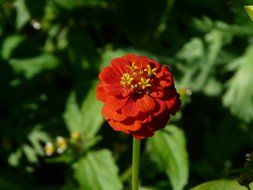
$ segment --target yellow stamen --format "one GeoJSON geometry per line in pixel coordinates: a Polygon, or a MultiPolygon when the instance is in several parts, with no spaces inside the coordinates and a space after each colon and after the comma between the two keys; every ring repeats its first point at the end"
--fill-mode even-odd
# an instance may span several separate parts
{"type": "Polygon", "coordinates": [[[128,68],[133,71],[137,70],[139,68],[135,65],[135,61],[134,63],[133,61],[131,66],[129,65],[128,64],[128,68]]]}
{"type": "Polygon", "coordinates": [[[150,80],[151,79],[141,78],[141,80],[142,81],[138,82],[138,84],[142,89],[148,88],[146,87],[151,87],[150,80]]]}
{"type": "Polygon", "coordinates": [[[55,147],[54,146],[51,142],[47,142],[44,148],[44,151],[46,156],[50,156],[53,155],[55,151],[55,147]]]}
{"type": "Polygon", "coordinates": [[[129,86],[133,83],[131,82],[135,79],[128,73],[124,73],[122,77],[121,78],[121,84],[124,86],[129,86]]]}
{"type": "Polygon", "coordinates": [[[147,72],[148,76],[156,75],[157,68],[151,68],[151,67],[149,64],[146,69],[143,70],[146,72],[147,72]]]}
{"type": "Polygon", "coordinates": [[[135,89],[139,86],[136,84],[132,84],[131,86],[131,90],[135,89]]]}
{"type": "Polygon", "coordinates": [[[56,139],[57,153],[61,154],[62,153],[67,149],[67,141],[64,137],[58,136],[56,139]]]}

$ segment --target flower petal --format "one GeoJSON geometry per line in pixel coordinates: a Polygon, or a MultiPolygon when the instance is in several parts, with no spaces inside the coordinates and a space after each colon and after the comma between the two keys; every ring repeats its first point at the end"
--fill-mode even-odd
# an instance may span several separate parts
{"type": "Polygon", "coordinates": [[[130,117],[134,117],[138,115],[140,112],[139,107],[135,104],[137,103],[133,101],[129,101],[124,105],[126,106],[122,107],[122,114],[124,114],[130,117]]]}
{"type": "Polygon", "coordinates": [[[105,91],[107,95],[117,96],[118,95],[122,94],[123,90],[123,88],[121,84],[103,84],[104,91],[105,91]]]}
{"type": "Polygon", "coordinates": [[[129,64],[129,63],[126,59],[120,58],[115,58],[117,59],[113,59],[111,62],[111,63],[113,70],[121,76],[122,74],[128,72],[127,64],[128,66],[129,64]]]}
{"type": "Polygon", "coordinates": [[[128,131],[128,126],[125,126],[123,125],[119,122],[112,120],[108,120],[109,125],[116,131],[121,131],[127,134],[131,133],[128,131]]]}
{"type": "Polygon", "coordinates": [[[136,64],[139,68],[139,69],[143,69],[146,68],[149,63],[148,59],[149,60],[147,57],[143,56],[139,56],[139,57],[136,64]]]}
{"type": "Polygon", "coordinates": [[[96,89],[96,95],[97,99],[103,102],[106,100],[106,95],[105,91],[103,87],[103,84],[101,83],[100,82],[96,89]]]}
{"type": "Polygon", "coordinates": [[[157,89],[155,89],[150,93],[150,97],[151,96],[154,98],[162,98],[164,95],[164,91],[161,89],[155,88],[157,89]]]}
{"type": "Polygon", "coordinates": [[[137,105],[142,112],[146,112],[148,113],[154,110],[155,108],[155,103],[153,99],[153,98],[148,95],[144,95],[144,96],[138,99],[137,98],[136,104],[137,102],[137,105]]]}
{"type": "Polygon", "coordinates": [[[165,101],[167,107],[170,113],[170,114],[175,115],[175,114],[179,109],[181,104],[181,100],[179,99],[179,95],[175,95],[174,97],[169,100],[165,101]]]}
{"type": "Polygon", "coordinates": [[[133,137],[139,140],[146,139],[144,138],[150,137],[154,135],[154,132],[147,127],[142,127],[141,129],[132,133],[133,137]]]}
{"type": "Polygon", "coordinates": [[[139,57],[140,56],[138,56],[134,54],[128,54],[124,56],[121,58],[124,59],[131,65],[134,61],[136,63],[139,57]]]}
{"type": "Polygon", "coordinates": [[[105,103],[106,108],[107,107],[110,107],[110,109],[116,111],[123,107],[126,103],[128,99],[126,98],[117,98],[113,96],[107,96],[105,103]]]}
{"type": "Polygon", "coordinates": [[[125,133],[127,133],[140,130],[141,126],[141,123],[140,122],[136,122],[136,121],[128,125],[128,123],[120,122],[112,120],[110,120],[108,121],[110,125],[114,130],[121,131],[125,133]]]}
{"type": "Polygon", "coordinates": [[[99,75],[99,79],[103,82],[110,84],[116,84],[120,83],[120,75],[114,71],[115,70],[111,67],[105,67],[99,75]]]}
{"type": "Polygon", "coordinates": [[[156,105],[156,109],[154,111],[153,115],[156,116],[157,116],[167,111],[168,111],[167,108],[166,103],[164,101],[157,99],[155,99],[156,105]]]}
{"type": "Polygon", "coordinates": [[[112,119],[118,121],[122,121],[126,119],[127,117],[126,115],[117,113],[117,112],[110,109],[110,107],[104,106],[102,110],[102,114],[105,118],[107,120],[112,119]]]}

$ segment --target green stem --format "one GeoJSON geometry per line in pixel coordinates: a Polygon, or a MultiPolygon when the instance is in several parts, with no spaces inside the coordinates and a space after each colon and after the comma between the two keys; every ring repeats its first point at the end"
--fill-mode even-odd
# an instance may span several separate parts
{"type": "Polygon", "coordinates": [[[133,139],[133,145],[132,162],[132,190],[138,190],[139,182],[139,171],[140,155],[140,147],[141,141],[134,138],[133,139]]]}

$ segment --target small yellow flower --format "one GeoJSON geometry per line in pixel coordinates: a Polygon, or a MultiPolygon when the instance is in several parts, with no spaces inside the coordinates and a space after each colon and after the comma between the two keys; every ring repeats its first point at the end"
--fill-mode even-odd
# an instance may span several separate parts
{"type": "Polygon", "coordinates": [[[55,147],[54,146],[51,142],[47,142],[44,148],[44,151],[46,156],[50,156],[53,155],[55,151],[55,147]]]}
{"type": "Polygon", "coordinates": [[[71,134],[71,140],[75,142],[79,140],[81,136],[80,132],[78,131],[73,131],[71,134]]]}
{"type": "Polygon", "coordinates": [[[62,153],[67,149],[67,141],[64,137],[58,136],[56,139],[57,153],[61,154],[62,153]]]}
{"type": "Polygon", "coordinates": [[[182,96],[191,96],[192,92],[191,89],[187,88],[180,88],[182,89],[178,89],[180,90],[178,91],[181,97],[182,96]]]}

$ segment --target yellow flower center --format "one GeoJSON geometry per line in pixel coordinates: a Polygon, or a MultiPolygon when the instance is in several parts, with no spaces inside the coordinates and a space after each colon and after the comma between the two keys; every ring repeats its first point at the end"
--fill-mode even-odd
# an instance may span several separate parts
{"type": "Polygon", "coordinates": [[[121,78],[121,83],[124,87],[129,86],[131,86],[132,82],[134,79],[129,73],[124,73],[122,77],[121,78]]]}
{"type": "Polygon", "coordinates": [[[143,89],[148,88],[146,87],[151,87],[150,80],[149,78],[143,78],[143,76],[140,80],[140,82],[138,82],[138,85],[143,89]]]}
{"type": "Polygon", "coordinates": [[[133,61],[132,65],[128,65],[127,67],[129,70],[129,72],[123,74],[120,82],[125,89],[128,87],[129,88],[132,90],[139,91],[139,90],[141,91],[149,87],[151,87],[154,79],[154,78],[151,77],[156,75],[157,68],[153,68],[149,65],[147,65],[147,67],[143,69],[139,69],[135,64],[133,61]]]}
{"type": "Polygon", "coordinates": [[[132,65],[128,65],[127,67],[132,71],[138,70],[138,68],[135,64],[135,62],[133,62],[132,65]]]}
{"type": "Polygon", "coordinates": [[[146,69],[143,70],[148,73],[146,74],[149,76],[156,75],[157,68],[151,68],[151,67],[149,64],[146,69]]]}

